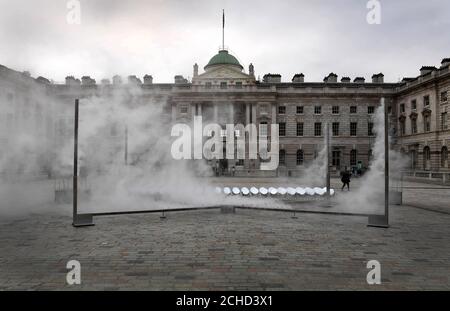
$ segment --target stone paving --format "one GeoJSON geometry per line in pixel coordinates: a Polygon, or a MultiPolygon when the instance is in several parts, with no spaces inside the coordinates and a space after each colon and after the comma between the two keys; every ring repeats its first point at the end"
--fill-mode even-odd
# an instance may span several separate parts
{"type": "Polygon", "coordinates": [[[70,216],[54,214],[39,214],[18,219],[0,220],[0,290],[253,290],[450,290],[450,215],[407,206],[391,207],[391,227],[387,229],[366,227],[367,217],[342,216],[315,214],[297,214],[298,218],[293,220],[291,213],[245,210],[238,209],[235,214],[223,214],[218,210],[167,213],[167,219],[161,220],[159,214],[133,215],[95,218],[95,227],[72,228],[70,216]],[[366,284],[367,262],[373,258],[381,262],[382,285],[370,285],[366,284]],[[66,285],[66,263],[74,258],[81,263],[81,285],[66,285]]]}

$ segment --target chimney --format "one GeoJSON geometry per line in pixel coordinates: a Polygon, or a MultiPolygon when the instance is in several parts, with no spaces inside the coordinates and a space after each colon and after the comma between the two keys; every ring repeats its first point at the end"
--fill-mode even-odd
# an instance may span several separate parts
{"type": "Polygon", "coordinates": [[[337,77],[338,77],[335,73],[331,73],[326,77],[324,78],[324,82],[327,83],[337,83],[337,77]]]}
{"type": "Polygon", "coordinates": [[[67,76],[65,79],[65,84],[67,85],[71,85],[69,86],[75,85],[79,86],[81,83],[79,79],[76,79],[72,76],[67,76]]]}
{"type": "Polygon", "coordinates": [[[153,83],[153,77],[150,75],[146,75],[143,77],[144,81],[144,85],[148,85],[153,83]]]}
{"type": "Polygon", "coordinates": [[[142,84],[141,80],[134,75],[130,75],[129,77],[128,75],[128,83],[131,84],[139,85],[142,84]]]}
{"type": "Polygon", "coordinates": [[[441,68],[444,68],[450,66],[450,58],[444,58],[441,63],[441,68]]]}
{"type": "Polygon", "coordinates": [[[365,83],[365,78],[363,77],[356,77],[353,82],[356,83],[365,83]]]}
{"type": "Polygon", "coordinates": [[[176,75],[174,78],[174,82],[177,84],[183,84],[188,83],[187,79],[186,79],[181,75],[176,75]]]}
{"type": "Polygon", "coordinates": [[[252,63],[250,63],[249,68],[249,75],[253,77],[254,77],[254,67],[252,63]]]}
{"type": "Polygon", "coordinates": [[[436,70],[438,69],[434,66],[423,66],[420,70],[420,74],[421,76],[429,73],[435,70],[436,70]]]}
{"type": "Polygon", "coordinates": [[[86,86],[95,85],[96,83],[95,79],[90,78],[90,76],[83,76],[81,80],[81,84],[84,86],[86,86]]]}
{"type": "Polygon", "coordinates": [[[113,85],[118,85],[122,84],[122,79],[119,75],[115,75],[114,77],[113,75],[112,82],[113,80],[113,85]]]}
{"type": "Polygon", "coordinates": [[[351,81],[352,80],[348,77],[342,77],[341,80],[342,83],[350,83],[351,81]]]}
{"type": "Polygon", "coordinates": [[[47,78],[40,76],[36,78],[36,81],[43,84],[51,84],[51,83],[47,78]]]}
{"type": "Polygon", "coordinates": [[[280,83],[281,81],[281,75],[279,74],[274,74],[268,73],[263,76],[263,82],[266,83],[280,83]]]}
{"type": "Polygon", "coordinates": [[[298,74],[295,74],[292,79],[292,82],[295,83],[304,83],[304,74],[302,73],[298,74]]]}
{"type": "Polygon", "coordinates": [[[195,79],[198,75],[198,65],[196,62],[193,67],[193,76],[195,79]]]}
{"type": "Polygon", "coordinates": [[[384,83],[384,75],[381,73],[377,74],[374,74],[372,77],[372,83],[384,83]]]}

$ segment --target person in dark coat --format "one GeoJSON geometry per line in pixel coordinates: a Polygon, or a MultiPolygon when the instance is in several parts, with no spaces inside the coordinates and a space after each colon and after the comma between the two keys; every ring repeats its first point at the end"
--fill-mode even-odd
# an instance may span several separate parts
{"type": "Polygon", "coordinates": [[[350,188],[349,185],[351,177],[351,176],[350,172],[346,169],[345,170],[341,175],[341,180],[343,184],[342,188],[341,190],[343,191],[345,187],[346,185],[347,187],[349,192],[350,188]]]}

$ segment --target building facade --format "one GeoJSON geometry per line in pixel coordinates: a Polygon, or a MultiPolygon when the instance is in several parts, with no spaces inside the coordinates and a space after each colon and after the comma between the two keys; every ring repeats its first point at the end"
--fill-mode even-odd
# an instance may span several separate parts
{"type": "MultiPolygon", "coordinates": [[[[145,75],[142,82],[137,76],[129,76],[127,82],[118,76],[114,76],[111,83],[106,78],[99,83],[87,76],[77,79],[69,75],[64,84],[53,83],[42,77],[35,79],[2,66],[0,70],[0,83],[1,99],[12,111],[2,111],[1,120],[5,127],[3,133],[14,130],[24,109],[30,111],[37,127],[41,127],[50,141],[59,141],[70,135],[73,124],[72,106],[75,98],[107,97],[135,86],[140,89],[141,103],[145,104],[154,101],[164,102],[164,117],[171,123],[191,123],[195,116],[202,116],[204,123],[214,122],[225,128],[225,124],[266,124],[277,123],[279,127],[279,168],[273,171],[260,170],[261,159],[210,160],[209,164],[218,175],[255,176],[301,176],[306,167],[316,158],[324,146],[325,128],[329,127],[331,146],[330,152],[332,171],[337,173],[345,167],[368,167],[371,159],[373,145],[375,141],[374,124],[374,113],[384,97],[389,113],[393,147],[410,156],[411,162],[409,166],[412,170],[449,171],[448,150],[450,146],[450,132],[448,114],[450,103],[447,95],[450,88],[450,59],[444,59],[439,67],[423,67],[418,77],[405,79],[397,83],[385,83],[383,74],[374,74],[368,83],[361,76],[352,80],[348,77],[339,78],[332,72],[321,82],[306,82],[304,74],[295,74],[290,83],[282,82],[279,74],[265,74],[262,81],[256,80],[254,67],[251,63],[246,73],[237,59],[224,49],[215,54],[200,73],[198,64],[193,65],[193,77],[191,82],[179,75],[175,76],[174,83],[164,84],[154,83],[151,75],[145,75]],[[33,91],[45,95],[47,107],[46,115],[41,115],[29,105],[34,100],[33,91]]],[[[6,134],[0,141],[5,147],[9,142],[6,134]]],[[[123,141],[123,137],[116,133],[111,140],[123,141]]]]}

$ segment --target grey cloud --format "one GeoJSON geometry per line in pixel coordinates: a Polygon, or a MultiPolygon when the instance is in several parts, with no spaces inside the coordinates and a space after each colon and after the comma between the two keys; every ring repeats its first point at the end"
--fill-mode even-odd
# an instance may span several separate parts
{"type": "Polygon", "coordinates": [[[450,41],[443,38],[443,33],[450,27],[450,3],[446,0],[416,1],[399,0],[395,1],[382,0],[382,25],[370,25],[366,23],[366,1],[361,0],[283,1],[272,2],[253,1],[154,1],[82,0],[82,24],[78,26],[67,25],[65,19],[67,12],[66,1],[46,0],[33,1],[17,0],[0,0],[0,39],[2,43],[0,51],[0,63],[18,70],[31,70],[34,75],[42,75],[61,82],[67,74],[79,76],[89,74],[98,80],[117,74],[152,74],[157,82],[170,82],[175,74],[191,75],[192,65],[195,61],[202,67],[217,50],[221,42],[221,9],[226,9],[226,43],[246,67],[252,61],[259,76],[269,72],[281,73],[284,81],[289,81],[294,73],[304,72],[307,80],[319,81],[331,71],[348,76],[362,75],[368,78],[375,72],[384,72],[388,81],[395,81],[404,76],[417,75],[420,65],[438,65],[441,59],[450,56],[450,41]]]}

